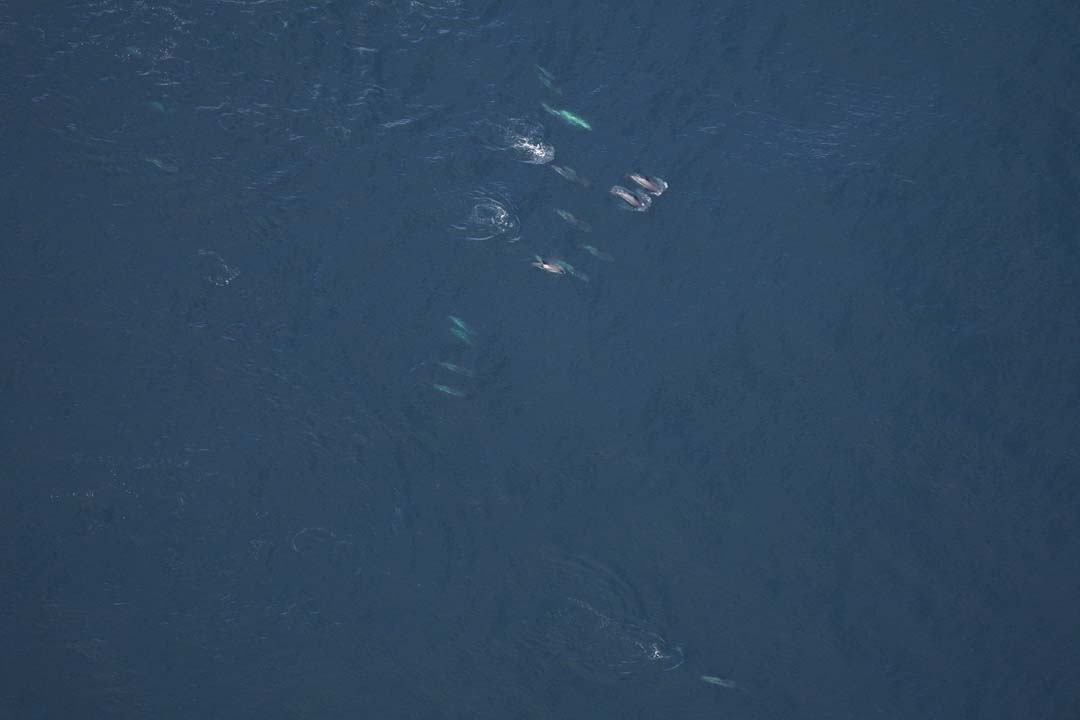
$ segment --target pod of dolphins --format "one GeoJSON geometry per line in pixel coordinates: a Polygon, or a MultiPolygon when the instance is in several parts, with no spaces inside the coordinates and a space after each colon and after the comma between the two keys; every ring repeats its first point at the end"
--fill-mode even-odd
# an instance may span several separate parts
{"type": "MultiPolygon", "coordinates": [[[[668,190],[668,183],[662,178],[635,171],[624,176],[631,187],[615,184],[608,191],[621,209],[639,212],[647,211],[655,200],[668,190]]],[[[587,282],[589,278],[584,272],[562,259],[535,255],[530,262],[531,266],[556,276],[572,276],[587,282]]],[[[466,348],[474,346],[478,334],[462,318],[452,315],[448,318],[450,335],[466,348]]],[[[556,108],[541,102],[541,107],[549,114],[578,129],[591,131],[592,127],[585,119],[567,109],[556,108]]],[[[474,379],[476,375],[473,369],[461,364],[445,360],[437,363],[444,373],[456,376],[460,380],[474,379]]],[[[567,180],[586,188],[590,187],[590,182],[568,166],[551,165],[552,170],[567,180]]],[[[568,224],[582,232],[591,232],[591,225],[567,210],[556,208],[555,213],[568,224]]],[[[733,680],[713,675],[700,675],[700,680],[707,684],[731,690],[742,690],[733,680]]],[[[562,95],[562,91],[554,85],[555,75],[537,64],[537,76],[541,84],[554,94],[562,95]]],[[[435,381],[430,387],[444,395],[457,398],[468,398],[468,393],[460,388],[435,381]]],[[[581,243],[578,247],[598,259],[609,262],[613,260],[612,256],[592,245],[581,243]]],[[[555,149],[548,147],[550,154],[531,162],[535,164],[547,164],[553,156],[555,149]]],[[[517,145],[529,150],[545,149],[538,144],[517,145]]]]}
{"type": "Polygon", "coordinates": [[[668,189],[668,183],[659,177],[648,177],[640,173],[634,172],[627,175],[627,179],[640,186],[631,190],[619,185],[615,185],[610,189],[610,193],[622,202],[627,209],[638,211],[646,211],[651,205],[654,197],[659,197],[668,189]]]}
{"type": "MultiPolygon", "coordinates": [[[[630,188],[615,184],[608,191],[621,209],[643,212],[650,208],[655,198],[660,197],[668,188],[668,183],[662,178],[635,171],[625,175],[630,188]]],[[[571,276],[588,283],[589,277],[583,271],[562,259],[535,255],[530,261],[531,266],[555,276],[571,276]]],[[[592,131],[592,126],[587,120],[567,109],[554,107],[541,101],[542,110],[579,130],[592,131]]],[[[461,318],[449,316],[451,335],[464,346],[473,346],[477,335],[461,318]]],[[[586,188],[592,184],[571,167],[551,164],[551,169],[565,179],[586,188]]],[[[579,231],[591,232],[590,224],[565,209],[554,209],[561,219],[579,231]]],[[[562,95],[562,91],[556,87],[554,74],[537,64],[537,78],[546,89],[557,95],[562,95]]],[[[475,378],[472,370],[457,363],[442,361],[437,364],[446,372],[462,378],[475,378]]],[[[596,259],[608,262],[614,260],[610,254],[589,243],[577,246],[596,259]]],[[[463,390],[443,383],[432,383],[431,387],[444,395],[461,398],[468,395],[463,390]]],[[[551,151],[546,157],[527,161],[536,164],[547,164],[555,153],[551,151]]],[[[520,139],[515,147],[534,149],[532,144],[520,139]]]]}

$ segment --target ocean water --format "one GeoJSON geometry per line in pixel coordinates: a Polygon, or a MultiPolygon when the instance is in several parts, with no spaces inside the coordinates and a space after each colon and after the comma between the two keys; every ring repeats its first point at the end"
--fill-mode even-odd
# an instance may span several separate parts
{"type": "Polygon", "coordinates": [[[1080,6],[1067,2],[559,2],[193,0],[0,3],[0,302],[6,310],[0,381],[3,483],[0,716],[24,718],[1072,718],[1080,704],[1080,520],[1080,250],[1080,6]],[[636,171],[669,186],[640,213],[610,194],[636,171]]]}

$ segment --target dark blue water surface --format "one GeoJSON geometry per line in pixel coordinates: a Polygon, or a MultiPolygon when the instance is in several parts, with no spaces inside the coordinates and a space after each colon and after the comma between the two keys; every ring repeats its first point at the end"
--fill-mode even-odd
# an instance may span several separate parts
{"type": "Polygon", "coordinates": [[[7,718],[519,718],[1075,718],[1080,707],[1080,140],[1080,7],[1074,2],[556,2],[203,0],[0,1],[0,300],[5,312],[0,379],[3,481],[0,716],[7,718]],[[608,192],[634,170],[670,183],[645,212],[631,212],[608,192]]]}

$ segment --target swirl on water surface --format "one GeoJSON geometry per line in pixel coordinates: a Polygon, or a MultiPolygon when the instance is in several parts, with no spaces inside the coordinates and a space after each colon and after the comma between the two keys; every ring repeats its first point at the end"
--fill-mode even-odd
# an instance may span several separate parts
{"type": "Polygon", "coordinates": [[[494,192],[478,191],[469,195],[465,199],[464,218],[449,227],[458,236],[468,241],[479,242],[499,239],[511,244],[521,239],[519,221],[510,201],[494,192]]]}
{"type": "Polygon", "coordinates": [[[542,605],[537,617],[527,623],[518,646],[529,656],[544,665],[555,664],[586,680],[611,683],[628,677],[642,677],[676,669],[686,661],[681,647],[667,641],[648,619],[638,591],[609,568],[582,557],[556,558],[545,570],[540,596],[542,605]]]}
{"type": "Polygon", "coordinates": [[[541,621],[542,634],[539,640],[545,650],[556,655],[568,669],[583,678],[605,682],[637,674],[673,670],[686,662],[681,648],[668,643],[661,635],[636,618],[605,614],[584,600],[568,596],[541,621]]]}

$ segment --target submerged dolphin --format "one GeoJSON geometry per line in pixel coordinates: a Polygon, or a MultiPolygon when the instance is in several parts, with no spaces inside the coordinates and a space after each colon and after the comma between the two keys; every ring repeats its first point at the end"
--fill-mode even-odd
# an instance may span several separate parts
{"type": "Polygon", "coordinates": [[[578,127],[587,130],[592,130],[591,125],[581,117],[565,109],[557,109],[550,106],[545,103],[541,103],[542,107],[550,114],[561,119],[569,125],[578,127]]]}

